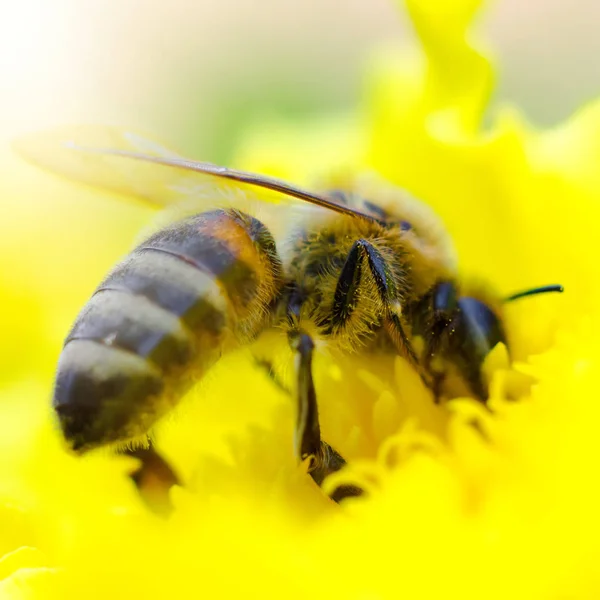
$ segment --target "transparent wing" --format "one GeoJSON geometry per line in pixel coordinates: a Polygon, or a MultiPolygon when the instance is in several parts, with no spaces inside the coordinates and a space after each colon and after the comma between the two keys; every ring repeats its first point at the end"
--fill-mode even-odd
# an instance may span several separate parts
{"type": "Polygon", "coordinates": [[[117,155],[84,151],[83,148],[106,148],[118,151],[138,153],[154,157],[181,159],[179,154],[134,132],[107,126],[84,125],[61,128],[25,136],[13,142],[13,148],[29,162],[69,179],[143,201],[158,208],[171,206],[201,192],[210,193],[217,185],[214,179],[207,175],[190,174],[178,169],[163,166],[139,160],[129,160],[117,155]]]}
{"type": "Polygon", "coordinates": [[[73,179],[115,192],[142,199],[156,206],[165,207],[181,202],[183,198],[195,200],[203,198],[222,204],[223,200],[236,199],[235,204],[240,208],[240,191],[250,191],[250,195],[256,197],[256,191],[260,189],[260,199],[275,192],[279,197],[293,198],[327,210],[361,219],[375,220],[372,216],[362,213],[355,208],[339,203],[326,195],[315,193],[268,176],[222,167],[209,163],[187,159],[165,148],[134,133],[108,127],[84,126],[57,130],[41,135],[24,138],[15,143],[15,149],[30,161],[73,179]]]}

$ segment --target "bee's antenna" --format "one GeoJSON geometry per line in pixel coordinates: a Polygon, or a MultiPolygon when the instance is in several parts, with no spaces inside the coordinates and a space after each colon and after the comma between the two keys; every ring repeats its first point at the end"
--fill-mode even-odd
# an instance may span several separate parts
{"type": "Polygon", "coordinates": [[[551,285],[543,286],[534,288],[519,292],[505,298],[505,302],[510,302],[525,297],[544,293],[557,292],[561,293],[565,290],[562,285],[555,284],[551,285]]]}

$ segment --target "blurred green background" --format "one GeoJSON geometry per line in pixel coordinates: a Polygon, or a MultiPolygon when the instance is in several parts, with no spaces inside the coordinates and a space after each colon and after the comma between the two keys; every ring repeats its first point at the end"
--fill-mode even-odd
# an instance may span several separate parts
{"type": "MultiPolygon", "coordinates": [[[[267,117],[293,118],[355,105],[360,93],[361,65],[375,44],[391,40],[410,48],[414,37],[407,18],[392,0],[261,0],[171,0],[165,3],[142,0],[22,0],[4,5],[0,36],[0,128],[3,136],[68,122],[109,122],[143,129],[197,157],[224,162],[245,124],[267,117]]],[[[533,123],[547,125],[566,117],[575,107],[600,92],[600,36],[596,35],[600,16],[600,3],[596,0],[496,0],[479,15],[480,29],[500,60],[500,78],[495,99],[519,104],[533,123]]]]}

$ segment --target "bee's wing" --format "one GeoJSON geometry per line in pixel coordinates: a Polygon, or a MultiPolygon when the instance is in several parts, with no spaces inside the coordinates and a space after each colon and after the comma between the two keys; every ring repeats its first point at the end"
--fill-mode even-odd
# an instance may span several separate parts
{"type": "Polygon", "coordinates": [[[300,200],[307,204],[354,217],[373,220],[371,216],[364,214],[353,208],[338,203],[322,194],[314,193],[276,179],[252,173],[217,166],[209,163],[190,160],[136,134],[115,128],[96,126],[82,126],[62,129],[24,138],[14,143],[15,149],[28,160],[72,179],[132,197],[140,198],[157,207],[168,207],[187,199],[197,203],[200,199],[221,205],[231,203],[242,209],[240,200],[248,196],[268,201],[275,192],[275,197],[300,200]]]}
{"type": "Polygon", "coordinates": [[[85,125],[61,128],[41,133],[30,134],[14,141],[13,149],[29,162],[69,179],[122,195],[130,199],[135,198],[157,208],[169,207],[190,200],[202,202],[207,199],[222,204],[228,195],[240,196],[240,185],[233,185],[208,174],[191,172],[170,166],[159,165],[145,160],[131,160],[117,153],[132,153],[154,158],[182,160],[182,156],[171,150],[134,132],[108,126],[85,125]],[[112,152],[98,152],[89,150],[108,149],[112,152]]]}

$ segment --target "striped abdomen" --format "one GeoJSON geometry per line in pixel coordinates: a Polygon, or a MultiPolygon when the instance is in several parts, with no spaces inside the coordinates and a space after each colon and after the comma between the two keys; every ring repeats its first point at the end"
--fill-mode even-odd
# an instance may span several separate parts
{"type": "Polygon", "coordinates": [[[218,210],[193,217],[160,231],[144,242],[110,273],[81,312],[68,337],[59,362],[54,398],[54,404],[65,436],[76,450],[84,450],[107,443],[130,440],[143,434],[175,404],[192,380],[201,376],[219,357],[230,341],[242,342],[254,336],[265,326],[269,307],[280,292],[281,266],[271,234],[255,219],[240,212],[218,210]]]}

